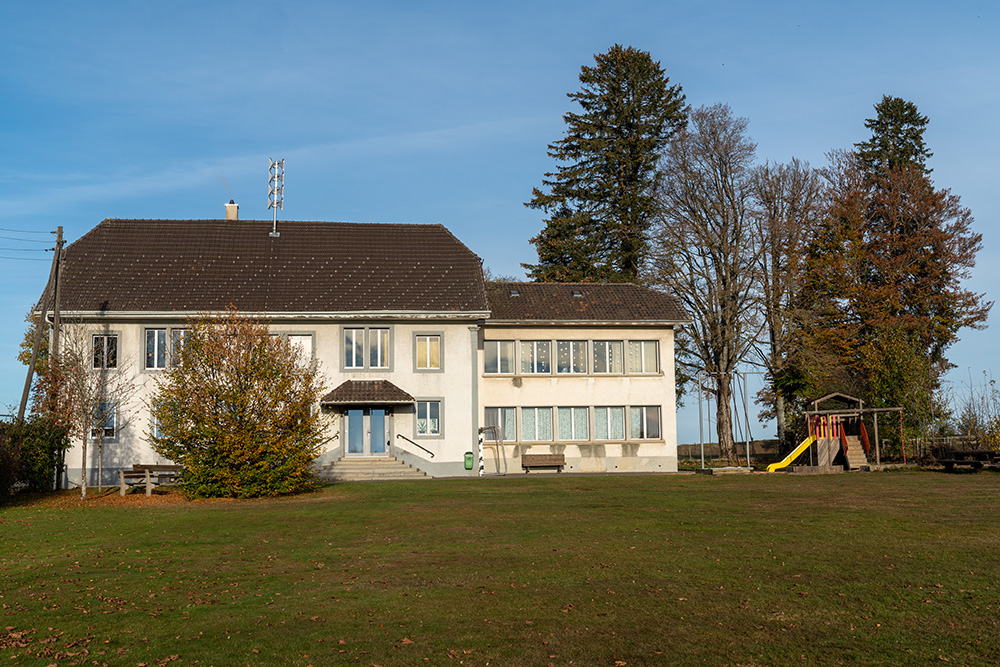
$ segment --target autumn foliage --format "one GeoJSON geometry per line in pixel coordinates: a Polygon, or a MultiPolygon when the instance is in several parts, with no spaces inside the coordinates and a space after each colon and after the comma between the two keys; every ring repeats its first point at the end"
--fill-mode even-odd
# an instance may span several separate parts
{"type": "Polygon", "coordinates": [[[181,347],[175,353],[174,364],[159,382],[150,407],[157,429],[148,436],[156,452],[184,467],[182,483],[188,497],[261,497],[295,493],[310,489],[316,483],[312,465],[321,452],[324,439],[324,418],[317,408],[321,385],[317,369],[285,338],[269,334],[267,324],[242,316],[232,309],[222,316],[194,319],[181,347]]]}

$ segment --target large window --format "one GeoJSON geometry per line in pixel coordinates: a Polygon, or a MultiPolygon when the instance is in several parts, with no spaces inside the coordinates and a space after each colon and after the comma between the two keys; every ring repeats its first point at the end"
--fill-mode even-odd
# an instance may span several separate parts
{"type": "Polygon", "coordinates": [[[521,408],[521,441],[550,441],[553,439],[552,422],[552,409],[548,407],[539,407],[535,408],[521,408]]]}
{"type": "Polygon", "coordinates": [[[588,409],[585,407],[558,407],[558,432],[559,440],[589,440],[588,415],[588,409]]]}
{"type": "Polygon", "coordinates": [[[615,373],[619,374],[624,372],[624,346],[623,341],[593,341],[593,373],[615,373]]]}
{"type": "MultiPolygon", "coordinates": [[[[515,410],[513,407],[487,407],[485,410],[485,427],[495,426],[499,428],[499,432],[502,438],[506,442],[512,442],[516,440],[516,433],[515,410]]],[[[498,440],[496,435],[491,429],[484,432],[484,439],[492,441],[498,440]]]]}
{"type": "Polygon", "coordinates": [[[658,370],[658,350],[657,341],[629,341],[629,372],[634,373],[656,373],[658,370]]]}
{"type": "Polygon", "coordinates": [[[658,439],[661,437],[660,430],[660,410],[659,406],[650,406],[646,407],[632,407],[630,417],[630,435],[632,439],[658,439]]]}
{"type": "Polygon", "coordinates": [[[308,365],[313,361],[313,338],[311,334],[288,334],[287,338],[293,349],[297,351],[300,361],[308,365]]]}
{"type": "Polygon", "coordinates": [[[484,342],[484,348],[485,360],[484,367],[485,373],[504,374],[510,374],[514,372],[514,341],[506,340],[493,340],[484,342]]]}
{"type": "Polygon", "coordinates": [[[416,406],[416,413],[417,417],[416,426],[416,434],[419,436],[437,436],[441,434],[441,401],[417,401],[416,406]]]}
{"type": "Polygon", "coordinates": [[[520,370],[522,374],[547,374],[551,372],[550,359],[550,349],[551,345],[550,341],[521,341],[520,346],[520,370]]]}
{"type": "Polygon", "coordinates": [[[625,439],[624,407],[617,407],[611,406],[607,407],[601,406],[595,408],[594,418],[595,436],[595,440],[620,440],[625,439]]]}
{"type": "Polygon", "coordinates": [[[386,328],[344,328],[344,369],[388,369],[390,365],[390,330],[386,328]]]}
{"type": "Polygon", "coordinates": [[[416,344],[416,366],[417,370],[437,370],[441,369],[441,335],[417,335],[415,340],[416,344]]]}
{"type": "Polygon", "coordinates": [[[165,369],[167,365],[168,350],[167,343],[168,338],[167,333],[167,329],[145,329],[145,369],[165,369]]]}
{"type": "Polygon", "coordinates": [[[91,429],[91,438],[114,438],[116,433],[116,406],[110,402],[101,402],[94,416],[94,422],[91,429]]]}
{"type": "Polygon", "coordinates": [[[93,345],[92,350],[93,368],[98,369],[112,369],[117,367],[118,336],[114,334],[93,335],[93,345]]]}
{"type": "Polygon", "coordinates": [[[583,374],[587,373],[586,353],[587,341],[557,341],[557,373],[583,374]]]}

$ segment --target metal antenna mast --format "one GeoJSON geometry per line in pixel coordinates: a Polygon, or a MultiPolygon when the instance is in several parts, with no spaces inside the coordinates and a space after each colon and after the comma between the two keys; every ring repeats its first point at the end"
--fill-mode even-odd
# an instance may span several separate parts
{"type": "Polygon", "coordinates": [[[279,237],[276,227],[277,215],[278,209],[283,210],[283,190],[284,168],[284,159],[276,160],[269,158],[269,201],[268,208],[274,210],[273,219],[273,228],[269,236],[274,237],[279,237]]]}

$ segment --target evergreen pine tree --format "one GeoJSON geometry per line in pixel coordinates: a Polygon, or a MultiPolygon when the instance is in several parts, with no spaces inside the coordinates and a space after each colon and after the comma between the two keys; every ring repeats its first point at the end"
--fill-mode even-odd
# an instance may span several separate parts
{"type": "Polygon", "coordinates": [[[646,234],[656,208],[654,193],[658,177],[656,169],[660,153],[672,133],[685,125],[688,112],[680,86],[671,86],[662,68],[647,52],[615,44],[607,53],[595,55],[596,67],[583,66],[580,76],[582,91],[567,95],[581,106],[582,112],[565,114],[566,136],[548,146],[548,154],[561,163],[555,173],[545,173],[542,189],[536,187],[527,206],[547,213],[546,227],[532,241],[538,251],[539,263],[523,265],[534,280],[569,282],[609,280],[636,281],[640,272],[646,245],[646,234]]]}

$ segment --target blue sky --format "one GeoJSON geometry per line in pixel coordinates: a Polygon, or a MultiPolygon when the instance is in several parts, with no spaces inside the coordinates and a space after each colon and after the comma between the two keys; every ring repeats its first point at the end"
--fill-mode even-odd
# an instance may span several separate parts
{"type": "MultiPolygon", "coordinates": [[[[986,2],[695,2],[618,1],[530,2],[196,2],[163,0],[159,2],[5,2],[0,77],[0,223],[1,249],[0,407],[17,405],[25,373],[15,358],[26,314],[47,279],[49,253],[22,250],[50,246],[15,239],[48,239],[43,233],[61,224],[71,242],[105,218],[219,218],[231,197],[239,203],[241,218],[267,219],[267,157],[286,158],[284,219],[444,223],[497,273],[520,275],[520,263],[536,259],[528,239],[542,227],[539,214],[522,206],[553,164],[545,147],[564,133],[563,114],[572,109],[565,94],[578,90],[579,69],[616,42],[648,50],[695,106],[724,102],[748,121],[760,160],[786,161],[794,156],[822,167],[827,151],[867,139],[864,122],[884,93],[912,101],[931,119],[926,135],[936,185],[949,188],[972,210],[985,244],[969,286],[992,296],[1000,262],[995,157],[1000,144],[998,90],[1000,9],[986,2]]],[[[949,356],[959,367],[950,377],[957,392],[998,364],[987,332],[965,332],[949,356]]],[[[678,418],[681,442],[697,440],[697,410],[687,409],[678,418]]]]}

